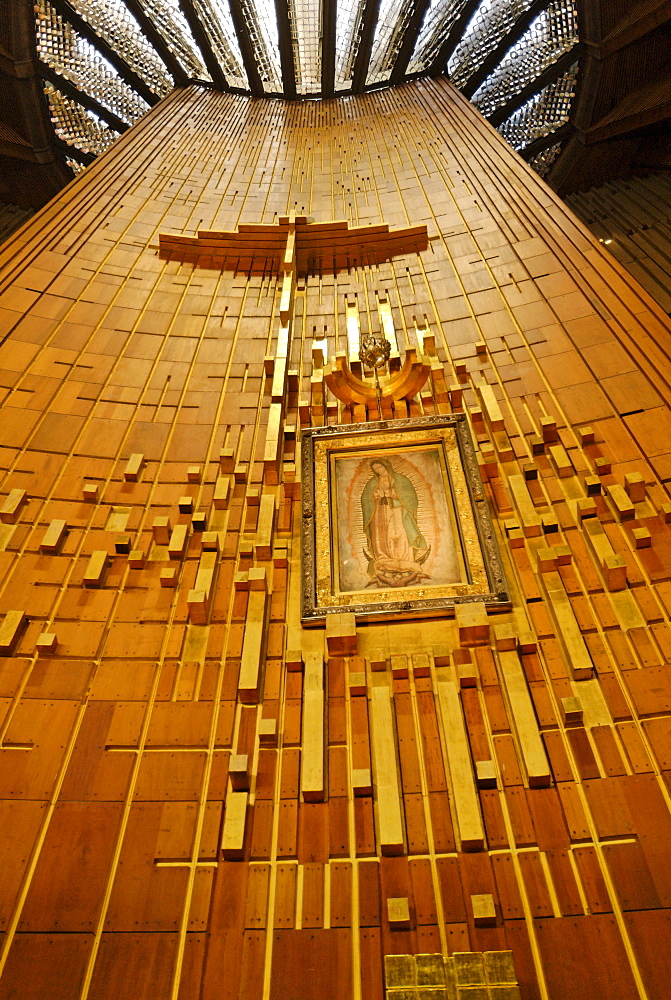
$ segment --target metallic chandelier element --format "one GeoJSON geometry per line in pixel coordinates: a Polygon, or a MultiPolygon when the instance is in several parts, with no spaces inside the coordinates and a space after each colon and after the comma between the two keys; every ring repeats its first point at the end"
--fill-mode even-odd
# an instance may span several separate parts
{"type": "MultiPolygon", "coordinates": [[[[576,0],[36,0],[36,49],[55,130],[73,160],[82,163],[105,150],[113,140],[174,87],[196,82],[222,90],[288,99],[326,97],[364,91],[424,75],[446,73],[513,145],[533,163],[539,142],[552,135],[567,118],[575,85],[578,38],[576,0]]],[[[548,168],[548,155],[541,162],[548,168]]]]}

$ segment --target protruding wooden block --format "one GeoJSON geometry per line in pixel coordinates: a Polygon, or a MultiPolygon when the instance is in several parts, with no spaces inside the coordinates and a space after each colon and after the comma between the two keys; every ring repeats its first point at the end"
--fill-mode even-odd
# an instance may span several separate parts
{"type": "Polygon", "coordinates": [[[416,983],[416,968],[414,955],[396,954],[394,955],[385,955],[385,983],[386,989],[393,989],[408,988],[414,990],[416,983]]]}
{"type": "Polygon", "coordinates": [[[240,542],[238,549],[239,560],[241,561],[245,559],[251,560],[253,557],[253,552],[254,548],[252,543],[248,541],[244,540],[240,542]]]}
{"type": "Polygon", "coordinates": [[[55,652],[58,644],[57,635],[54,633],[44,632],[37,638],[35,646],[38,656],[46,655],[55,652]]]}
{"type": "Polygon", "coordinates": [[[177,580],[177,570],[171,567],[169,568],[165,568],[160,571],[159,581],[162,588],[171,588],[176,586],[177,580]]]}
{"type": "Polygon", "coordinates": [[[372,650],[368,659],[371,671],[377,672],[380,671],[386,671],[387,667],[387,659],[383,650],[372,650]]]}
{"type": "Polygon", "coordinates": [[[277,568],[288,568],[288,548],[286,542],[276,542],[272,552],[273,567],[277,568]]]}
{"type": "Polygon", "coordinates": [[[10,610],[6,614],[0,626],[0,654],[10,654],[14,644],[18,638],[26,621],[24,611],[10,610]]]}
{"type": "Polygon", "coordinates": [[[231,781],[231,785],[234,791],[248,791],[250,787],[250,767],[248,755],[230,755],[229,762],[228,774],[231,781]]]}
{"type": "Polygon", "coordinates": [[[222,474],[229,474],[233,473],[235,465],[235,453],[233,449],[229,448],[220,449],[219,458],[219,466],[222,474]]]}
{"type": "Polygon", "coordinates": [[[535,481],[538,477],[538,466],[534,463],[525,463],[522,467],[523,474],[526,481],[535,481]]]}
{"type": "Polygon", "coordinates": [[[625,490],[630,499],[634,503],[638,503],[643,501],[646,496],[646,487],[645,480],[642,474],[637,472],[632,472],[625,475],[625,490]]]}
{"type": "Polygon", "coordinates": [[[497,774],[495,762],[491,760],[480,760],[475,762],[476,776],[476,781],[479,788],[488,789],[497,788],[497,774]]]}
{"type": "Polygon", "coordinates": [[[556,516],[552,513],[542,515],[541,520],[541,527],[544,535],[557,533],[559,529],[559,525],[556,516]]]}
{"type": "Polygon", "coordinates": [[[485,605],[481,602],[472,603],[455,604],[455,618],[457,624],[460,644],[466,646],[483,645],[489,641],[489,624],[485,605]]]}
{"type": "Polygon", "coordinates": [[[114,545],[116,554],[129,554],[132,546],[132,540],[130,535],[126,534],[121,534],[116,536],[114,545]]]}
{"type": "Polygon", "coordinates": [[[568,454],[562,445],[558,444],[556,445],[551,445],[549,449],[550,456],[555,465],[559,478],[568,478],[574,474],[574,469],[568,454]]]}
{"type": "Polygon", "coordinates": [[[135,482],[138,480],[144,461],[144,455],[140,453],[135,453],[130,456],[124,472],[124,480],[128,482],[135,482]]]}
{"type": "Polygon", "coordinates": [[[585,476],[584,483],[587,496],[593,496],[600,495],[602,491],[602,484],[600,478],[595,475],[585,476]]]}
{"type": "Polygon", "coordinates": [[[460,688],[472,688],[477,687],[478,677],[478,671],[476,666],[471,663],[467,663],[463,664],[459,664],[457,668],[460,688]]]}
{"type": "Polygon", "coordinates": [[[229,505],[230,495],[230,478],[225,476],[223,477],[218,477],[216,481],[213,496],[213,505],[215,509],[227,509],[229,505]]]}
{"type": "Polygon", "coordinates": [[[191,527],[193,532],[200,533],[204,533],[207,528],[207,513],[200,511],[193,513],[191,520],[191,527]]]}
{"type": "Polygon", "coordinates": [[[352,788],[354,796],[362,797],[372,795],[373,790],[371,773],[370,769],[352,769],[352,788]]]}
{"type": "Polygon", "coordinates": [[[207,621],[207,613],[209,596],[206,590],[194,588],[188,591],[187,600],[187,604],[189,619],[192,623],[199,624],[205,624],[207,621]]]}
{"type": "Polygon", "coordinates": [[[278,742],[277,724],[277,720],[273,719],[262,719],[258,722],[258,728],[259,742],[260,746],[269,747],[276,747],[278,742]]]}
{"type": "Polygon", "coordinates": [[[571,564],[573,560],[573,553],[569,546],[564,544],[554,546],[557,564],[558,566],[571,564]]]}
{"type": "Polygon", "coordinates": [[[248,797],[248,791],[229,791],[226,796],[221,845],[223,857],[228,860],[240,860],[244,855],[244,847],[248,797]]]}
{"type": "Polygon", "coordinates": [[[484,927],[496,926],[496,910],[493,896],[489,894],[477,894],[471,896],[471,903],[474,922],[475,926],[484,927]]]}
{"type": "Polygon", "coordinates": [[[129,554],[128,562],[131,568],[137,569],[141,569],[144,567],[145,557],[145,552],[141,549],[133,549],[129,554]]]}
{"type": "Polygon", "coordinates": [[[501,623],[494,626],[495,648],[500,651],[511,650],[515,650],[517,646],[517,632],[514,623],[501,623]]]}
{"type": "Polygon", "coordinates": [[[95,483],[84,483],[82,489],[82,496],[85,501],[94,502],[98,501],[99,488],[99,484],[95,483]]]}
{"type": "Polygon", "coordinates": [[[646,548],[651,546],[651,534],[648,528],[644,527],[638,527],[631,530],[636,549],[646,548]]]}
{"type": "Polygon", "coordinates": [[[246,483],[248,476],[248,463],[237,463],[234,468],[234,479],[235,483],[246,483]]]}
{"type": "Polygon", "coordinates": [[[605,556],[602,562],[602,569],[607,589],[612,592],[625,589],[627,585],[626,566],[624,558],[620,554],[613,553],[605,556]]]}
{"type": "Polygon", "coordinates": [[[551,772],[544,746],[541,738],[535,713],[525,675],[517,653],[505,651],[497,654],[505,687],[518,735],[522,757],[528,778],[530,787],[544,787],[550,785],[552,780],[551,772]]]}
{"type": "Polygon", "coordinates": [[[631,501],[623,487],[618,484],[608,487],[608,493],[615,506],[621,520],[624,521],[634,518],[635,514],[635,510],[633,502],[631,501]]]}
{"type": "Polygon", "coordinates": [[[540,418],[540,427],[542,438],[545,443],[554,443],[558,438],[556,419],[554,417],[547,415],[540,418]]]}
{"type": "Polygon", "coordinates": [[[248,487],[245,496],[246,502],[249,507],[258,507],[260,503],[260,491],[258,487],[248,487]]]}
{"type": "Polygon", "coordinates": [[[545,450],[545,443],[542,437],[538,435],[530,435],[529,441],[532,451],[532,455],[544,454],[545,450]]]}
{"type": "Polygon", "coordinates": [[[584,446],[593,444],[595,440],[595,433],[593,427],[589,425],[578,429],[578,433],[580,438],[581,444],[584,446]]]}
{"type": "Polygon", "coordinates": [[[450,666],[451,662],[451,651],[449,645],[439,645],[433,647],[433,658],[435,667],[443,667],[450,666]]]}
{"type": "Polygon", "coordinates": [[[108,560],[108,554],[106,550],[95,550],[91,555],[83,579],[84,586],[89,587],[96,587],[102,584],[108,560]]]}
{"type": "Polygon", "coordinates": [[[408,664],[408,657],[404,654],[397,654],[390,657],[391,668],[394,679],[407,679],[409,675],[408,664]]]}
{"type": "Polygon", "coordinates": [[[666,502],[661,504],[660,508],[660,512],[662,519],[665,523],[671,523],[671,503],[666,502]]]}
{"type": "Polygon", "coordinates": [[[292,672],[302,672],[303,668],[303,658],[302,651],[298,650],[287,650],[285,654],[285,663],[287,671],[292,672]]]}
{"type": "Polygon", "coordinates": [[[183,496],[179,498],[178,504],[178,508],[181,513],[187,514],[191,514],[193,510],[193,498],[189,496],[183,496]]]}
{"type": "Polygon", "coordinates": [[[187,468],[187,481],[193,483],[200,483],[202,473],[201,466],[197,465],[192,465],[187,468]]]}
{"type": "Polygon", "coordinates": [[[486,978],[483,954],[480,952],[455,952],[453,956],[456,985],[459,987],[472,987],[486,984],[486,978]]]}
{"type": "Polygon", "coordinates": [[[184,554],[186,548],[188,535],[188,526],[184,524],[178,524],[172,530],[168,546],[168,554],[171,559],[181,559],[184,554]]]}
{"type": "Polygon", "coordinates": [[[522,655],[536,652],[538,644],[535,635],[531,632],[522,632],[518,638],[518,652],[522,655]]]}
{"type": "Polygon", "coordinates": [[[326,619],[326,637],[328,655],[337,656],[357,655],[358,650],[356,628],[355,614],[345,613],[329,615],[326,619]]]}
{"type": "Polygon", "coordinates": [[[578,723],[582,722],[583,716],[583,709],[580,699],[576,697],[563,697],[561,701],[562,714],[564,723],[578,723]]]}
{"type": "Polygon", "coordinates": [[[211,552],[219,552],[220,540],[219,532],[213,531],[204,531],[201,536],[201,550],[211,552]]]}
{"type": "Polygon", "coordinates": [[[410,929],[411,925],[409,905],[408,897],[389,897],[387,900],[387,913],[389,926],[391,930],[410,929]]]}
{"type": "Polygon", "coordinates": [[[577,510],[578,516],[581,521],[590,518],[597,517],[597,508],[596,503],[592,497],[586,497],[584,498],[579,498],[577,502],[577,510]]]}
{"type": "Polygon", "coordinates": [[[169,517],[165,516],[155,517],[152,523],[152,533],[154,541],[160,545],[168,545],[170,540],[171,525],[169,517]]]}
{"type": "Polygon", "coordinates": [[[601,455],[600,457],[596,458],[594,462],[596,475],[600,476],[609,475],[612,469],[612,464],[611,460],[601,455]]]}
{"type": "Polygon", "coordinates": [[[537,559],[537,568],[540,573],[552,571],[556,568],[557,563],[555,549],[552,547],[543,546],[538,548],[536,553],[537,559]]]}
{"type": "Polygon", "coordinates": [[[319,802],[324,800],[326,792],[324,758],[325,749],[324,710],[325,699],[324,690],[324,660],[320,654],[306,652],[305,662],[302,725],[302,752],[300,790],[306,802],[319,802]]]}
{"type": "Polygon", "coordinates": [[[432,954],[419,954],[415,955],[415,962],[417,983],[418,989],[423,988],[444,988],[446,982],[445,965],[442,953],[434,953],[432,954]]]}
{"type": "Polygon", "coordinates": [[[412,655],[412,667],[414,678],[423,678],[431,676],[431,657],[426,653],[416,653],[412,655]]]}
{"type": "Polygon", "coordinates": [[[247,574],[249,587],[250,591],[267,591],[267,575],[264,567],[251,567],[247,574]]]}
{"type": "Polygon", "coordinates": [[[488,984],[493,985],[517,984],[517,978],[512,951],[506,950],[504,951],[488,951],[483,953],[486,979],[488,984]]]}
{"type": "Polygon", "coordinates": [[[354,672],[349,674],[348,682],[349,686],[350,694],[357,696],[366,694],[367,689],[366,680],[366,676],[364,672],[354,672]]]}
{"type": "Polygon", "coordinates": [[[248,572],[239,571],[235,573],[233,581],[234,590],[239,591],[249,591],[249,585],[248,572]]]}
{"type": "Polygon", "coordinates": [[[13,524],[18,520],[21,510],[27,499],[27,494],[25,489],[13,489],[9,493],[0,509],[0,522],[4,523],[13,524]]]}
{"type": "Polygon", "coordinates": [[[67,533],[67,522],[63,519],[53,519],[42,538],[39,547],[40,551],[44,553],[53,553],[58,551],[67,533]]]}

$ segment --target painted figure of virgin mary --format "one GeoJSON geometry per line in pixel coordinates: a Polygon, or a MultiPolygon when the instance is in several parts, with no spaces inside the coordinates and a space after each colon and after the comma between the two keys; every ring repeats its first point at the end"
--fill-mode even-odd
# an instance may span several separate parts
{"type": "Polygon", "coordinates": [[[409,478],[397,472],[389,459],[379,458],[370,462],[372,475],[362,491],[361,498],[364,531],[367,541],[367,548],[363,551],[368,563],[369,586],[390,587],[407,587],[429,578],[422,568],[432,549],[420,530],[417,522],[418,498],[414,485],[409,478]]]}

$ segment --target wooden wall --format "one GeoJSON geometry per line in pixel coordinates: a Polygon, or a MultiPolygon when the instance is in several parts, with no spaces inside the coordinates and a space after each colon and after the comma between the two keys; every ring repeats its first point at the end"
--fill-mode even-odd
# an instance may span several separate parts
{"type": "MultiPolygon", "coordinates": [[[[522,998],[666,998],[670,929],[671,532],[666,484],[671,474],[669,326],[664,314],[444,79],[340,101],[286,105],[194,89],[174,92],[35,217],[0,252],[1,639],[10,651],[0,661],[0,999],[275,1000],[383,997],[383,955],[513,949],[522,998]],[[357,223],[428,224],[430,250],[378,268],[310,277],[299,292],[285,417],[287,470],[293,464],[299,398],[309,398],[312,337],[326,329],[331,349],[344,343],[346,294],[356,294],[362,322],[376,324],[375,291],[390,293],[398,336],[408,344],[426,315],[446,374],[408,412],[446,412],[462,393],[480,449],[513,599],[513,613],[491,619],[484,644],[472,646],[453,620],[358,627],[358,654],[329,655],[325,672],[326,800],[300,800],[302,674],[285,670],[284,653],[299,641],[313,658],[325,652],[323,631],[298,632],[299,504],[291,487],[264,485],[262,460],[270,393],[263,367],[278,327],[275,279],[158,260],[158,234],[266,222],[290,211],[357,223]],[[172,559],[152,527],[157,516],[190,526],[185,495],[218,534],[221,549],[207,622],[190,622],[187,601],[201,558],[200,534],[190,531],[186,554],[172,559]],[[380,855],[377,769],[371,795],[353,796],[350,773],[378,760],[385,727],[371,723],[383,702],[391,707],[395,747],[390,766],[406,839],[400,856],[380,855]],[[237,698],[240,660],[255,631],[246,617],[259,604],[241,576],[253,566],[266,569],[268,619],[258,704],[237,698]],[[241,859],[222,857],[222,836],[234,837],[235,800],[226,777],[230,755],[248,754],[252,774],[241,859]],[[464,853],[458,839],[476,762],[493,760],[497,787],[477,792],[487,848],[464,853]],[[233,449],[238,469],[227,506],[213,504],[220,449],[233,449]],[[408,672],[371,671],[371,649],[408,656],[408,672]],[[388,898],[408,899],[410,929],[391,929],[386,909],[388,898]],[[491,428],[492,408],[474,386],[490,383],[504,415],[505,431],[491,428]],[[472,896],[492,896],[495,925],[475,925],[472,896]],[[257,521],[263,495],[277,497],[272,537],[257,521]],[[62,519],[69,531],[50,552],[40,551],[47,528],[62,519]],[[84,586],[95,552],[109,555],[99,585],[84,586]],[[115,552],[119,534],[146,557],[142,568],[115,552]],[[136,481],[125,479],[129,457],[145,458],[136,481]],[[56,635],[56,651],[36,655],[42,634],[56,635]],[[365,687],[349,688],[348,673],[365,671],[365,687]],[[458,767],[462,735],[472,758],[458,767]]],[[[326,420],[345,420],[331,399],[326,420]]]]}

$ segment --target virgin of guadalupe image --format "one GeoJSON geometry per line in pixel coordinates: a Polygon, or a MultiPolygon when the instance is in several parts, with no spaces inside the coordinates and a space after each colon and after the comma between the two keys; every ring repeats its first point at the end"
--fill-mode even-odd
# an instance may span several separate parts
{"type": "Polygon", "coordinates": [[[384,458],[371,460],[370,467],[372,474],[361,494],[363,527],[367,542],[364,554],[368,564],[369,587],[407,587],[430,577],[422,568],[432,549],[420,530],[417,520],[418,500],[416,489],[410,479],[395,470],[391,460],[384,458]]]}

